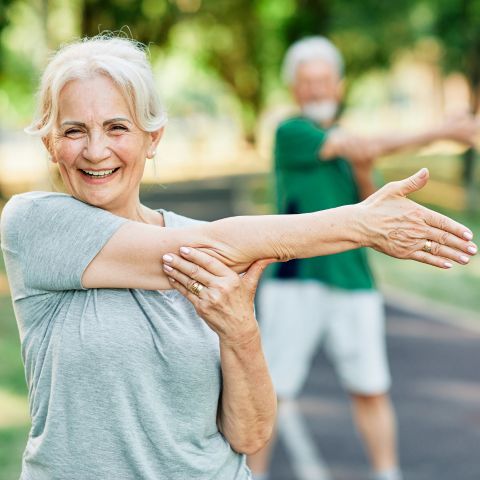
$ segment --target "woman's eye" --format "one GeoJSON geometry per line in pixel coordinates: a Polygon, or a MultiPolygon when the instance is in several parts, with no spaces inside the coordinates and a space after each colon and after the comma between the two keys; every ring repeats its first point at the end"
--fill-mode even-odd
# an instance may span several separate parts
{"type": "Polygon", "coordinates": [[[127,131],[127,127],[126,127],[123,125],[112,125],[111,130],[115,132],[118,132],[127,131]]]}
{"type": "Polygon", "coordinates": [[[70,129],[65,132],[65,135],[70,136],[78,134],[79,134],[82,132],[78,129],[70,129]]]}

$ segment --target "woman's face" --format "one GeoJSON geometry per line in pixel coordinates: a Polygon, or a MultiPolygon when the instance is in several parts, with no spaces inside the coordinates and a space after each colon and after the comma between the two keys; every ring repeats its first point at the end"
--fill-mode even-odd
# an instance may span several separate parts
{"type": "Polygon", "coordinates": [[[63,181],[69,193],[80,200],[95,206],[120,214],[138,203],[139,185],[144,171],[145,159],[153,156],[162,131],[148,133],[141,130],[136,126],[125,100],[111,79],[101,74],[86,80],[75,80],[67,83],[60,93],[58,119],[51,133],[44,141],[54,162],[58,164],[63,181]]]}

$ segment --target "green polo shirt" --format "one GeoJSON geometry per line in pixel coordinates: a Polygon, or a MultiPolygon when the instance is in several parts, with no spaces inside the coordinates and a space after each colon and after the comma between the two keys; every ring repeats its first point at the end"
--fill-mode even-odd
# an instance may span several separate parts
{"type": "MultiPolygon", "coordinates": [[[[345,158],[337,158],[329,160],[321,160],[319,153],[328,135],[328,131],[321,128],[311,120],[301,117],[295,117],[282,122],[276,132],[274,155],[275,159],[275,171],[278,209],[279,213],[307,213],[360,202],[358,190],[350,163],[345,158]]],[[[366,249],[357,249],[337,254],[307,259],[297,260],[275,265],[274,277],[281,278],[314,279],[335,287],[346,289],[371,289],[375,287],[373,277],[367,261],[366,249]]]]}

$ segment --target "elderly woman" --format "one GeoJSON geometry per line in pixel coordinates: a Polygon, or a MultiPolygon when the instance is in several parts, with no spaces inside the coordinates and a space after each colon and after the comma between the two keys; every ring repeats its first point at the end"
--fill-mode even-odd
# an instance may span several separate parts
{"type": "Polygon", "coordinates": [[[195,222],[168,211],[152,211],[139,202],[139,186],[146,159],[154,156],[166,118],[155,92],[151,69],[142,46],[130,40],[98,36],[65,46],[52,58],[44,73],[40,90],[38,117],[27,132],[40,135],[70,194],[35,192],[14,196],[2,211],[1,238],[20,336],[28,386],[32,425],[23,459],[22,480],[87,479],[249,480],[244,454],[259,450],[270,436],[275,414],[275,398],[263,356],[253,309],[253,296],[262,268],[269,261],[329,254],[367,245],[388,254],[448,268],[477,251],[468,228],[404,198],[427,183],[428,173],[425,169],[406,180],[390,184],[360,204],[304,215],[229,218],[211,223],[195,222]]]}

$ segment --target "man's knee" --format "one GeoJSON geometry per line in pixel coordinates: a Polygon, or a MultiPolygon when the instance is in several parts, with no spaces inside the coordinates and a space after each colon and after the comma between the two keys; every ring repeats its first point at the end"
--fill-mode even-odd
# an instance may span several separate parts
{"type": "Polygon", "coordinates": [[[388,391],[383,392],[375,393],[369,393],[349,392],[353,402],[360,405],[367,405],[371,406],[375,405],[390,404],[390,396],[388,391]]]}

